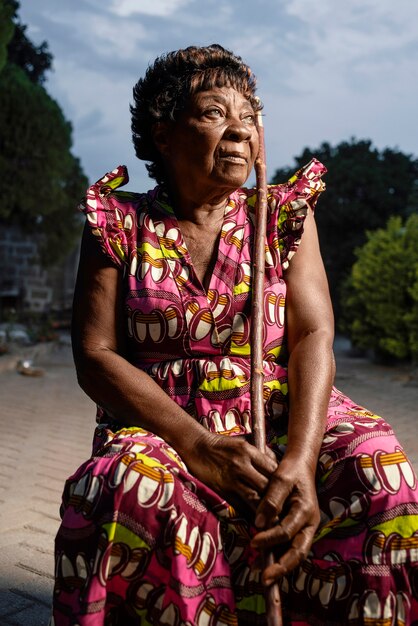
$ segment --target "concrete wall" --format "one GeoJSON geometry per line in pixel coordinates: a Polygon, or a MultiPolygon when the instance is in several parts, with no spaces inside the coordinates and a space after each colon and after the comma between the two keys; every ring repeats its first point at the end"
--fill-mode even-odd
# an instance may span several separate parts
{"type": "Polygon", "coordinates": [[[29,236],[23,234],[15,227],[0,228],[0,314],[7,309],[13,308],[20,312],[26,311],[40,313],[47,313],[54,310],[64,310],[70,308],[75,281],[79,250],[75,249],[64,261],[51,268],[43,269],[40,264],[38,253],[38,244],[39,238],[33,235],[29,236]]]}

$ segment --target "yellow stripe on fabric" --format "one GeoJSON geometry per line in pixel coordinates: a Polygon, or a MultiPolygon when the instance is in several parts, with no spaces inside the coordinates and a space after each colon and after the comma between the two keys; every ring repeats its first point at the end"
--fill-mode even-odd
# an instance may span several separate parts
{"type": "Polygon", "coordinates": [[[120,242],[109,239],[109,244],[110,246],[118,257],[123,261],[127,260],[126,259],[126,255],[124,250],[120,243],[120,242]]]}
{"type": "Polygon", "coordinates": [[[138,453],[137,455],[136,453],[136,461],[141,461],[143,465],[147,466],[151,468],[160,468],[164,470],[165,471],[167,471],[166,467],[163,464],[156,460],[142,453],[138,453]]]}
{"type": "Polygon", "coordinates": [[[314,543],[325,536],[331,532],[336,528],[343,528],[352,527],[358,525],[358,521],[351,518],[347,518],[341,522],[339,517],[332,520],[319,530],[314,537],[313,543],[314,543]]]}
{"type": "MultiPolygon", "coordinates": [[[[398,465],[403,463],[407,461],[405,454],[402,452],[388,454],[382,453],[379,458],[379,461],[382,467],[385,466],[398,465]]],[[[372,468],[374,464],[374,460],[369,456],[367,457],[361,457],[360,462],[362,468],[372,468]]]]}
{"type": "Polygon", "coordinates": [[[370,419],[378,420],[382,420],[382,417],[376,414],[373,414],[369,411],[365,409],[359,410],[354,409],[350,409],[347,414],[355,416],[366,417],[370,419]]]}
{"type": "Polygon", "coordinates": [[[380,463],[383,465],[389,465],[402,463],[402,462],[406,461],[406,457],[404,453],[402,452],[395,452],[397,453],[386,454],[382,454],[380,457],[380,463]]]}
{"type": "Polygon", "coordinates": [[[280,210],[278,216],[278,225],[280,231],[281,229],[282,224],[288,220],[288,213],[290,209],[289,205],[286,204],[282,206],[281,205],[280,210]]]}
{"type": "Polygon", "coordinates": [[[393,533],[397,533],[402,537],[406,539],[412,537],[418,528],[418,515],[402,515],[394,519],[372,527],[373,530],[377,530],[381,532],[386,536],[388,536],[393,533]]]}
{"type": "Polygon", "coordinates": [[[104,186],[110,188],[114,190],[118,188],[119,187],[124,185],[126,181],[124,176],[117,176],[116,178],[110,179],[104,183],[104,186]]]}
{"type": "Polygon", "coordinates": [[[271,355],[273,356],[275,360],[277,360],[281,353],[283,349],[283,346],[278,346],[273,348],[272,348],[266,352],[266,355],[271,355]]]}
{"type": "Polygon", "coordinates": [[[221,376],[208,380],[203,381],[199,386],[199,390],[207,391],[207,392],[231,390],[242,387],[247,384],[248,384],[248,380],[241,381],[237,376],[232,379],[227,379],[221,376]]]}
{"type": "Polygon", "coordinates": [[[250,354],[250,345],[251,344],[247,343],[243,345],[238,345],[233,342],[232,340],[229,355],[234,356],[249,356],[250,354]]]}
{"type": "Polygon", "coordinates": [[[163,259],[164,255],[161,253],[161,249],[159,247],[157,248],[153,246],[148,242],[144,242],[137,246],[137,252],[142,255],[146,253],[153,259],[157,260],[158,259],[163,259]]]}
{"type": "Polygon", "coordinates": [[[259,594],[255,594],[252,596],[243,598],[242,600],[236,602],[237,609],[242,610],[246,610],[253,613],[255,612],[257,615],[261,615],[265,614],[266,609],[266,605],[265,600],[263,595],[259,594]]]}
{"type": "Polygon", "coordinates": [[[263,383],[263,386],[266,387],[272,391],[275,390],[279,390],[284,394],[282,395],[287,395],[288,393],[288,386],[287,382],[282,382],[281,384],[278,380],[274,380],[272,381],[268,381],[263,383]]]}
{"type": "Polygon", "coordinates": [[[333,468],[329,469],[324,475],[319,478],[319,482],[322,484],[326,482],[326,481],[329,477],[333,470],[333,468]]]}
{"type": "Polygon", "coordinates": [[[139,618],[138,624],[142,626],[153,626],[152,622],[148,621],[146,617],[148,612],[148,609],[138,609],[134,606],[133,608],[135,612],[135,613],[139,618]]]}
{"type": "Polygon", "coordinates": [[[131,470],[135,471],[140,474],[152,480],[157,483],[173,483],[174,481],[173,475],[167,471],[162,474],[153,467],[148,466],[144,463],[140,462],[138,461],[133,461],[130,465],[131,470]]]}
{"type": "Polygon", "coordinates": [[[182,258],[187,252],[186,248],[180,247],[176,248],[171,241],[164,238],[159,238],[161,249],[165,257],[172,258],[182,258]],[[167,247],[172,245],[173,247],[167,247]]]}
{"type": "Polygon", "coordinates": [[[250,285],[248,284],[244,281],[242,281],[242,282],[235,286],[233,290],[234,297],[235,296],[245,293],[248,293],[250,290],[250,285]]]}
{"type": "Polygon", "coordinates": [[[103,529],[104,528],[107,534],[109,541],[115,543],[123,543],[127,545],[132,549],[140,548],[144,548],[150,551],[150,546],[141,538],[131,531],[124,526],[117,522],[110,522],[103,525],[103,529]]]}

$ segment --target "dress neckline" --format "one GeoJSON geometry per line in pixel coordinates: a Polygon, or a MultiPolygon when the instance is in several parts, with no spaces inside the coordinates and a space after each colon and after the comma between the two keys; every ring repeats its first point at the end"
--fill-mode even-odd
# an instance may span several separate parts
{"type": "MultiPolygon", "coordinates": [[[[231,241],[226,242],[225,233],[225,226],[226,220],[229,214],[236,206],[236,196],[237,192],[233,192],[229,197],[225,205],[221,228],[218,243],[216,259],[209,279],[207,290],[198,276],[178,219],[170,202],[168,194],[165,189],[160,187],[153,190],[154,194],[152,205],[157,211],[165,216],[166,227],[165,234],[170,233],[172,237],[176,235],[176,247],[177,255],[190,271],[191,281],[194,287],[194,295],[197,295],[196,290],[205,297],[209,305],[211,300],[209,294],[218,288],[219,275],[222,275],[224,265],[230,256],[229,249],[231,246],[231,241]],[[177,233],[172,232],[174,228],[177,233]]],[[[167,249],[162,245],[163,252],[167,249]]],[[[157,235],[161,238],[157,231],[157,235]]]]}

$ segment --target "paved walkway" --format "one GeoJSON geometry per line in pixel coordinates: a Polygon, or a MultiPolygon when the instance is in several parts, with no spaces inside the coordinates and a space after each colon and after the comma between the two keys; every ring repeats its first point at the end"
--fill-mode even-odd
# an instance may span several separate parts
{"type": "Polygon", "coordinates": [[[2,441],[0,462],[0,626],[46,626],[49,617],[53,580],[53,541],[59,522],[59,504],[64,480],[90,454],[89,431],[94,426],[94,406],[77,386],[68,346],[60,347],[51,353],[46,362],[37,362],[45,371],[44,377],[34,378],[20,375],[13,370],[0,373],[0,402],[2,441]]]}
{"type": "MultiPolygon", "coordinates": [[[[94,406],[77,386],[69,348],[56,346],[53,352],[40,354],[37,364],[44,367],[45,375],[39,378],[20,376],[14,369],[4,370],[0,356],[0,406],[2,439],[0,464],[0,626],[46,626],[48,622],[53,581],[53,541],[59,522],[58,508],[64,480],[89,454],[91,433],[94,426],[94,406]]],[[[392,369],[387,367],[372,365],[364,360],[348,358],[340,349],[337,354],[338,372],[336,385],[361,404],[378,413],[388,417],[418,470],[418,437],[417,433],[418,401],[418,387],[413,385],[407,368],[392,369]]]]}

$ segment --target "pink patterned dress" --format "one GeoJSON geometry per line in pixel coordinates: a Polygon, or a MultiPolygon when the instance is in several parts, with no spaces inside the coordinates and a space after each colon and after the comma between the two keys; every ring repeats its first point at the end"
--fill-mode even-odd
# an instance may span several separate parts
{"type": "MultiPolygon", "coordinates": [[[[255,531],[248,519],[189,473],[182,459],[162,439],[140,428],[123,428],[99,409],[92,456],[67,481],[63,497],[62,522],[56,541],[56,578],[52,624],[59,626],[147,625],[170,626],[224,626],[265,624],[263,589],[249,539],[255,531]]],[[[129,360],[150,375],[175,402],[211,431],[227,436],[244,435],[251,433],[249,346],[253,225],[255,190],[242,188],[232,194],[226,207],[216,263],[207,293],[197,277],[169,200],[159,187],[145,194],[122,193],[117,188],[128,181],[126,170],[121,166],[89,188],[83,210],[105,253],[123,271],[129,360]]],[[[417,479],[389,424],[334,389],[330,398],[327,428],[318,462],[317,487],[322,519],[308,558],[282,582],[285,623],[320,625],[418,625],[418,506],[417,479]]],[[[269,215],[266,242],[264,349],[264,392],[269,444],[279,459],[285,450],[288,408],[285,332],[286,285],[282,276],[301,239],[308,204],[313,208],[323,187],[324,167],[315,159],[283,185],[269,187],[269,215]]]]}

